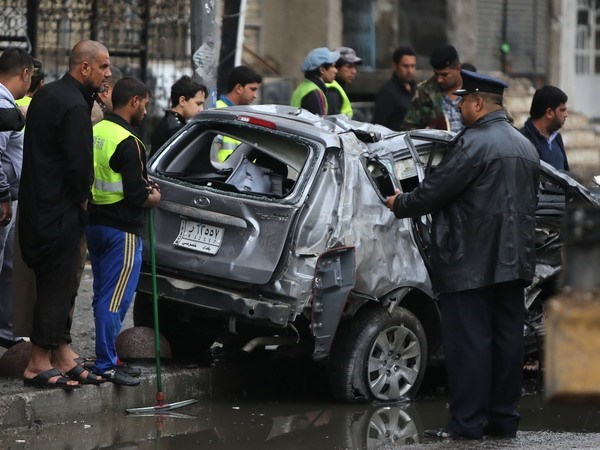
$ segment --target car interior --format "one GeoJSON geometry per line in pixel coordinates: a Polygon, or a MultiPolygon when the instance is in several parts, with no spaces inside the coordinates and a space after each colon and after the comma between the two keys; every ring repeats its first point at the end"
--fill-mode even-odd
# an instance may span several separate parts
{"type": "Polygon", "coordinates": [[[192,127],[157,157],[156,170],[161,174],[193,185],[210,187],[219,190],[278,198],[284,198],[292,192],[310,154],[310,148],[307,144],[272,133],[219,124],[219,128],[192,127]],[[241,142],[224,162],[217,162],[215,149],[224,135],[241,142]]]}

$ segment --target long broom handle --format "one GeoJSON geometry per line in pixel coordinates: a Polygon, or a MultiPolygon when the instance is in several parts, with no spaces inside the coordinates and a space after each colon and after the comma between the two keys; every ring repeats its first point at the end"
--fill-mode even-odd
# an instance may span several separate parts
{"type": "Polygon", "coordinates": [[[148,226],[150,246],[151,266],[152,290],[153,310],[153,314],[155,337],[156,376],[157,384],[157,401],[161,403],[164,399],[164,396],[162,392],[162,379],[160,355],[160,341],[158,307],[158,295],[157,286],[156,267],[155,244],[155,239],[153,221],[153,208],[148,208],[148,226]]]}

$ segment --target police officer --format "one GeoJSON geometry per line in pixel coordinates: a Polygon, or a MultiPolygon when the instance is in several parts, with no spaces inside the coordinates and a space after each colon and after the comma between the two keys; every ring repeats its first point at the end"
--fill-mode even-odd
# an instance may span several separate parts
{"type": "Polygon", "coordinates": [[[357,56],[354,49],[347,47],[341,47],[336,50],[340,53],[340,57],[335,64],[337,71],[335,80],[330,83],[326,83],[327,89],[328,114],[344,114],[351,119],[354,114],[351,103],[345,90],[347,86],[353,82],[357,73],[357,66],[362,65],[363,60],[357,56]]]}
{"type": "Polygon", "coordinates": [[[432,214],[432,281],[439,298],[442,317],[442,332],[450,400],[449,405],[450,419],[446,427],[438,430],[426,430],[425,434],[432,437],[480,439],[484,435],[515,437],[519,421],[517,407],[521,393],[523,359],[524,287],[531,283],[535,267],[535,214],[537,202],[539,171],[539,158],[533,145],[510,124],[502,105],[502,96],[506,83],[488,76],[462,70],[463,88],[453,93],[461,98],[459,108],[465,129],[457,137],[439,165],[413,191],[392,196],[385,202],[398,218],[432,214]]]}

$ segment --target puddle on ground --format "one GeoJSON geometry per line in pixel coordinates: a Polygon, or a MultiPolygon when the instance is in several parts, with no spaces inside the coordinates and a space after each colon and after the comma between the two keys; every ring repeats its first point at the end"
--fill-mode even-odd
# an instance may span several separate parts
{"type": "MultiPolygon", "coordinates": [[[[137,416],[116,414],[52,426],[34,422],[29,430],[5,430],[0,433],[0,447],[4,449],[84,449],[107,448],[132,449],[266,449],[391,449],[403,447],[448,448],[449,442],[437,442],[423,437],[423,429],[442,426],[446,419],[446,399],[443,393],[426,395],[411,404],[375,405],[342,405],[316,399],[300,400],[295,396],[278,400],[261,401],[256,399],[204,401],[160,415],[137,416]]],[[[545,405],[542,394],[529,394],[523,397],[520,408],[522,419],[518,438],[509,440],[486,440],[482,442],[452,442],[452,448],[597,448],[600,443],[600,408],[545,405]]]]}

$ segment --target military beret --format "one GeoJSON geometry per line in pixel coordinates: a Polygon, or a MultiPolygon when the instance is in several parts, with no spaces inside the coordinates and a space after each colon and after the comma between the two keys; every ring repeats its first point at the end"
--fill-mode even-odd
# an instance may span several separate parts
{"type": "Polygon", "coordinates": [[[431,55],[430,59],[430,63],[433,68],[437,70],[444,69],[452,65],[459,63],[459,58],[458,53],[454,46],[448,44],[444,44],[436,49],[431,55]]]}
{"type": "Polygon", "coordinates": [[[476,72],[472,72],[467,70],[461,70],[461,74],[463,82],[462,88],[452,93],[459,96],[460,96],[475,92],[483,92],[501,95],[503,95],[503,90],[508,87],[508,84],[491,76],[476,72]]]}

